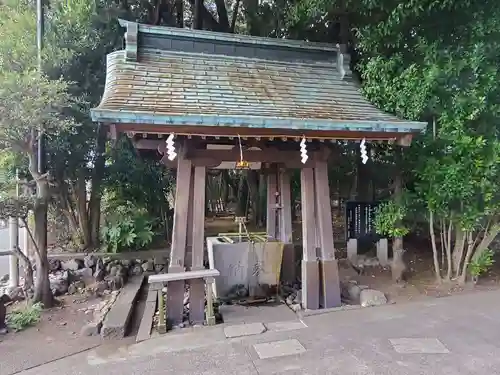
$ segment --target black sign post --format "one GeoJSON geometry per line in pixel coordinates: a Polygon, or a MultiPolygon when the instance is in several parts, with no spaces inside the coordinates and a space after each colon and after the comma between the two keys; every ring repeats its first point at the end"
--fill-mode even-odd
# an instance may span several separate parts
{"type": "Polygon", "coordinates": [[[377,236],[374,223],[375,215],[375,211],[380,202],[347,201],[346,204],[345,224],[346,232],[346,241],[353,239],[360,239],[365,238],[368,236],[377,236]]]}

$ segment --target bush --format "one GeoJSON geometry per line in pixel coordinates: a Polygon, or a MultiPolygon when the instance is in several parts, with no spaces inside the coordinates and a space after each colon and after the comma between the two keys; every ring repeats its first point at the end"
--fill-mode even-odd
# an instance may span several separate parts
{"type": "Polygon", "coordinates": [[[120,205],[114,208],[114,212],[107,215],[105,226],[101,230],[101,235],[103,243],[109,250],[116,253],[126,250],[138,250],[146,247],[152,242],[155,235],[153,229],[156,221],[143,209],[137,208],[130,204],[124,205],[120,205]]]}
{"type": "Polygon", "coordinates": [[[389,201],[383,203],[375,209],[375,213],[374,224],[377,234],[391,238],[399,237],[403,237],[409,233],[409,228],[403,223],[407,213],[406,207],[402,205],[397,205],[394,201],[389,201]]]}
{"type": "Polygon", "coordinates": [[[494,258],[493,260],[494,253],[492,250],[488,249],[481,253],[481,254],[477,259],[470,262],[469,265],[469,272],[475,282],[476,280],[494,264],[494,258]]]}
{"type": "Polygon", "coordinates": [[[43,307],[42,303],[36,303],[34,304],[28,304],[21,308],[14,310],[7,315],[7,324],[9,328],[16,332],[23,330],[28,327],[36,325],[41,319],[41,315],[43,307]]]}

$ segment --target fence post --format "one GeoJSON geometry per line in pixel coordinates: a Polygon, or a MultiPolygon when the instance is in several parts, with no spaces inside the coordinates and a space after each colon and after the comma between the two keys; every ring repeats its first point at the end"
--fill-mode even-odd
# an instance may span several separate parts
{"type": "MultiPolygon", "coordinates": [[[[10,268],[9,277],[9,286],[14,288],[19,286],[19,262],[17,257],[14,253],[9,256],[9,270],[10,268]]],[[[18,219],[15,217],[9,217],[9,229],[10,245],[10,249],[13,253],[18,247],[18,234],[19,230],[18,225],[18,219]]]]}

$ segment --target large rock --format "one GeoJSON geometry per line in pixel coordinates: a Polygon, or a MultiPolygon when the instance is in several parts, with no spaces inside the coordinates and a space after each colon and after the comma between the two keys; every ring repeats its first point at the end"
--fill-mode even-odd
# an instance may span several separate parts
{"type": "Polygon", "coordinates": [[[91,322],[82,327],[81,332],[80,332],[82,336],[95,336],[99,335],[102,325],[102,321],[97,321],[99,322],[91,322]]]}
{"type": "Polygon", "coordinates": [[[108,278],[108,284],[111,290],[115,291],[121,289],[124,285],[124,280],[122,276],[116,275],[108,278]]]}
{"type": "Polygon", "coordinates": [[[140,275],[144,272],[143,271],[141,264],[135,264],[134,266],[129,269],[129,272],[130,276],[135,276],[140,275]]]}
{"type": "Polygon", "coordinates": [[[106,275],[105,266],[104,262],[99,258],[96,262],[94,277],[97,282],[103,281],[106,275]]]}
{"type": "Polygon", "coordinates": [[[97,296],[101,296],[106,293],[107,290],[109,290],[109,286],[107,280],[102,280],[104,281],[99,281],[87,287],[86,289],[89,294],[97,296]]]}
{"type": "Polygon", "coordinates": [[[49,259],[49,269],[51,272],[55,272],[61,269],[61,261],[57,259],[49,259]]]}
{"type": "Polygon", "coordinates": [[[7,289],[7,293],[11,301],[15,301],[15,302],[24,300],[25,299],[25,295],[23,289],[19,286],[17,287],[10,287],[7,289]]]}
{"type": "Polygon", "coordinates": [[[144,272],[153,272],[154,270],[155,265],[154,260],[151,259],[146,262],[142,264],[142,268],[144,272]]]}
{"type": "Polygon", "coordinates": [[[296,304],[301,304],[302,302],[302,290],[298,290],[294,300],[293,302],[296,304]]]}
{"type": "Polygon", "coordinates": [[[79,259],[72,259],[61,263],[61,267],[64,271],[65,270],[75,271],[83,267],[83,261],[79,259]]]}
{"type": "Polygon", "coordinates": [[[91,268],[86,267],[72,272],[74,281],[83,281],[86,287],[87,286],[91,285],[96,282],[93,272],[91,268]]]}
{"type": "Polygon", "coordinates": [[[380,291],[372,289],[365,289],[360,291],[360,303],[362,307],[377,306],[387,304],[387,299],[385,295],[385,294],[380,291]]]}
{"type": "Polygon", "coordinates": [[[347,282],[344,281],[340,283],[341,289],[341,293],[342,299],[351,304],[360,304],[360,296],[362,289],[356,282],[351,281],[347,281],[347,282]]]}
{"type": "Polygon", "coordinates": [[[114,265],[113,264],[110,268],[109,266],[108,275],[112,277],[117,276],[118,272],[118,266],[114,265]]]}
{"type": "Polygon", "coordinates": [[[156,273],[160,273],[164,271],[164,265],[159,264],[155,264],[154,267],[154,272],[156,273]]]}
{"type": "Polygon", "coordinates": [[[92,254],[89,254],[85,256],[84,261],[84,266],[87,268],[92,268],[96,266],[97,262],[97,258],[96,256],[92,254]]]}
{"type": "Polygon", "coordinates": [[[50,277],[50,286],[53,293],[56,296],[62,295],[68,292],[69,284],[69,275],[67,271],[65,272],[61,272],[50,277]]]}

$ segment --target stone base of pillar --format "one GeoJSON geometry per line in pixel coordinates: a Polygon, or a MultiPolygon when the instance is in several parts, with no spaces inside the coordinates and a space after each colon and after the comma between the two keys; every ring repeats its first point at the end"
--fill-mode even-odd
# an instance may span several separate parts
{"type": "Polygon", "coordinates": [[[320,260],[321,293],[321,304],[323,308],[332,308],[341,306],[341,297],[340,284],[338,264],[337,260],[320,260]]]}
{"type": "MultiPolygon", "coordinates": [[[[179,281],[173,281],[168,283],[167,290],[166,306],[168,322],[174,325],[181,324],[183,320],[184,302],[185,283],[184,279],[179,281]]],[[[186,270],[182,267],[173,267],[169,267],[168,272],[174,273],[179,272],[183,272],[186,270]]]]}
{"type": "Polygon", "coordinates": [[[297,274],[296,273],[296,265],[297,259],[295,246],[292,244],[285,244],[283,250],[282,264],[281,268],[280,277],[281,281],[291,283],[295,282],[297,274]]]}
{"type": "Polygon", "coordinates": [[[302,308],[307,309],[314,310],[319,309],[320,296],[319,292],[320,288],[319,267],[317,259],[312,261],[302,261],[301,265],[302,281],[302,308]]]}
{"type": "Polygon", "coordinates": [[[185,288],[185,280],[179,281],[173,281],[168,283],[167,292],[166,304],[167,310],[167,320],[173,325],[177,325],[183,322],[183,316],[184,304],[183,304],[185,288]]]}
{"type": "Polygon", "coordinates": [[[198,324],[202,324],[205,320],[205,283],[203,279],[193,279],[189,281],[190,285],[189,296],[189,319],[191,323],[198,324]]]}

